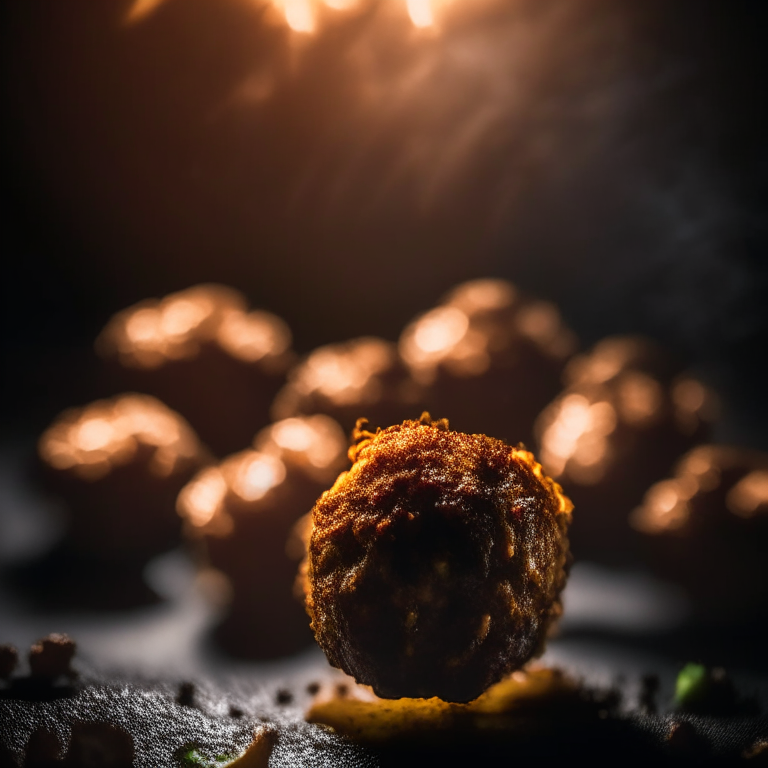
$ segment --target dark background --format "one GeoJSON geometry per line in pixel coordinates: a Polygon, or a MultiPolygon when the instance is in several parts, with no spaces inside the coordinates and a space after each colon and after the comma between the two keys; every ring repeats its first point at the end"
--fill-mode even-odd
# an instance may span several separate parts
{"type": "Polygon", "coordinates": [[[753,2],[566,0],[456,0],[440,34],[416,32],[396,1],[363,4],[356,13],[329,13],[317,35],[300,38],[260,5],[246,0],[167,0],[139,23],[125,23],[130,2],[28,1],[2,5],[3,169],[3,422],[12,434],[37,435],[64,406],[84,403],[102,393],[91,344],[110,314],[134,302],[208,280],[229,283],[290,322],[298,351],[369,332],[395,340],[404,323],[459,280],[488,275],[506,276],[528,291],[556,301],[586,346],[610,333],[643,331],[666,343],[725,394],[727,419],[719,437],[768,448],[768,423],[762,361],[768,348],[768,275],[766,219],[765,3],[753,2]]]}

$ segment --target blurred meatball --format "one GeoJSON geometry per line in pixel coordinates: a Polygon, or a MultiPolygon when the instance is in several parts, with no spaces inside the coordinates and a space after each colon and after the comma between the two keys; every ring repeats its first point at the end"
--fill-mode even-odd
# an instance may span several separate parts
{"type": "Polygon", "coordinates": [[[29,656],[30,675],[35,678],[52,681],[61,676],[73,677],[75,674],[70,665],[76,653],[76,643],[65,634],[54,633],[47,636],[31,646],[29,656]]]}
{"type": "Polygon", "coordinates": [[[451,425],[459,430],[471,433],[495,434],[513,444],[532,444],[533,423],[539,412],[559,391],[562,368],[576,346],[575,337],[563,324],[555,305],[522,296],[511,283],[496,279],[481,279],[458,285],[438,306],[419,317],[404,330],[399,341],[400,353],[418,381],[427,387],[426,406],[431,412],[450,414],[451,425]]]}
{"type": "Polygon", "coordinates": [[[697,615],[704,620],[723,621],[743,621],[765,616],[768,606],[768,454],[725,446],[706,445],[695,448],[682,458],[671,477],[653,485],[630,517],[631,525],[643,534],[650,564],[664,577],[683,585],[693,601],[697,615]]]}
{"type": "Polygon", "coordinates": [[[450,701],[469,701],[542,650],[548,628],[560,611],[560,593],[564,585],[569,554],[567,534],[571,505],[557,484],[545,477],[530,453],[492,438],[449,431],[446,420],[434,422],[425,413],[420,421],[408,421],[375,434],[359,430],[351,453],[354,463],[318,501],[313,511],[313,525],[306,572],[307,607],[316,638],[331,662],[385,698],[437,696],[450,701]]]}
{"type": "Polygon", "coordinates": [[[2,644],[0,647],[0,680],[8,680],[18,664],[18,652],[14,645],[7,644],[2,644]]]}
{"type": "Polygon", "coordinates": [[[109,400],[98,401],[82,408],[73,408],[61,414],[42,436],[38,446],[48,490],[65,500],[68,518],[66,545],[69,551],[87,558],[104,561],[142,561],[180,542],[181,527],[174,510],[177,493],[190,478],[209,458],[189,424],[179,415],[152,397],[138,394],[126,394],[109,400]]]}
{"type": "Polygon", "coordinates": [[[290,373],[288,383],[277,395],[272,410],[273,418],[280,419],[300,415],[319,413],[331,415],[349,434],[358,418],[365,417],[372,425],[383,426],[417,415],[422,412],[421,389],[399,357],[396,345],[375,337],[364,337],[318,348],[290,373]]]}
{"type": "Polygon", "coordinates": [[[229,612],[217,631],[217,637],[225,649],[238,655],[256,657],[284,655],[311,641],[307,618],[293,592],[298,560],[302,554],[291,556],[286,550],[295,522],[310,510],[318,497],[332,482],[346,464],[347,441],[339,425],[326,415],[285,419],[264,429],[254,440],[255,450],[247,450],[225,459],[220,465],[203,470],[180,493],[177,506],[191,537],[202,545],[206,562],[226,576],[232,593],[229,612]]]}
{"type": "Polygon", "coordinates": [[[637,337],[611,337],[597,344],[591,352],[573,358],[565,372],[565,390],[541,413],[536,425],[541,461],[547,472],[566,485],[579,513],[571,530],[571,541],[575,555],[617,561],[624,558],[633,545],[632,531],[627,524],[628,513],[639,503],[650,484],[664,476],[683,453],[706,437],[715,409],[715,398],[712,392],[694,378],[679,375],[677,365],[649,340],[637,337]]]}
{"type": "Polygon", "coordinates": [[[114,376],[121,389],[133,389],[154,395],[186,417],[198,432],[202,440],[219,456],[247,446],[254,433],[268,422],[269,404],[284,381],[285,373],[292,361],[290,330],[284,321],[272,314],[262,311],[248,311],[244,297],[239,292],[218,285],[200,285],[168,296],[160,300],[150,299],[124,310],[113,317],[97,339],[97,349],[104,358],[112,363],[114,376]]]}

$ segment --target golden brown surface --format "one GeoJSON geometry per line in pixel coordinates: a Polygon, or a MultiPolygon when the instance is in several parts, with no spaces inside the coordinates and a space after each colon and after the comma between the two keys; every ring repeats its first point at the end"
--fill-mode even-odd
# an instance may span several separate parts
{"type": "Polygon", "coordinates": [[[572,505],[556,483],[545,477],[530,453],[492,438],[449,431],[446,420],[432,422],[426,413],[420,421],[407,421],[374,434],[356,430],[357,444],[350,450],[353,465],[315,505],[307,568],[307,606],[316,638],[331,662],[385,698],[437,696],[447,701],[470,701],[542,650],[547,630],[560,611],[559,595],[565,583],[569,554],[567,532],[572,505]]]}

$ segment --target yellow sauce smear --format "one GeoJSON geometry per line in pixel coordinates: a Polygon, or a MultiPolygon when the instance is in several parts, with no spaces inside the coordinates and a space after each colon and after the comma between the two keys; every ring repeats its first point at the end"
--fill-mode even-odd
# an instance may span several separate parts
{"type": "Polygon", "coordinates": [[[269,758],[272,752],[275,741],[275,731],[268,729],[257,730],[252,742],[243,754],[222,766],[222,768],[268,768],[269,758]]]}
{"type": "Polygon", "coordinates": [[[540,666],[535,666],[512,674],[509,678],[493,686],[477,699],[467,704],[448,703],[438,698],[385,700],[377,697],[366,687],[354,686],[349,694],[341,695],[335,691],[328,695],[320,694],[306,713],[307,721],[332,727],[336,731],[359,742],[380,743],[406,739],[416,734],[434,733],[457,729],[482,731],[520,728],[535,715],[549,709],[578,703],[580,690],[579,683],[558,669],[540,666]]]}

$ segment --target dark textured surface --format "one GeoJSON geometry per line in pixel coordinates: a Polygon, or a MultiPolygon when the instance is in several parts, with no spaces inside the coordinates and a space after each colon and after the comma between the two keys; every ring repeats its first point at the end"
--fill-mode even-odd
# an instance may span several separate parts
{"type": "Polygon", "coordinates": [[[378,768],[432,764],[456,765],[485,760],[496,764],[514,752],[518,759],[565,760],[574,765],[641,765],[650,760],[663,765],[714,764],[741,764],[741,754],[768,735],[768,717],[738,714],[728,718],[674,714],[654,715],[621,712],[613,691],[568,704],[561,702],[477,728],[466,722],[463,727],[375,747],[355,743],[322,726],[305,723],[302,714],[311,697],[301,679],[283,679],[284,689],[263,688],[253,681],[223,687],[210,682],[194,686],[194,696],[185,703],[178,702],[179,684],[114,679],[91,675],[78,682],[76,690],[62,690],[50,701],[30,701],[14,697],[19,693],[0,689],[0,767],[24,766],[23,755],[33,733],[39,747],[41,731],[52,735],[64,753],[73,733],[96,724],[111,724],[111,730],[131,734],[135,768],[173,768],[180,765],[177,754],[194,746],[205,756],[240,753],[250,742],[255,729],[270,728],[278,734],[269,762],[270,768],[378,768]],[[682,722],[684,738],[669,738],[682,722]],[[291,702],[284,702],[286,691],[292,694],[291,702]]]}
{"type": "Polygon", "coordinates": [[[179,765],[175,755],[182,748],[196,746],[206,755],[235,754],[243,751],[251,741],[254,731],[268,723],[280,731],[269,765],[291,767],[302,765],[324,768],[351,766],[364,768],[377,764],[366,751],[326,732],[320,727],[304,723],[296,708],[283,711],[271,701],[270,694],[253,686],[251,690],[241,688],[234,696],[212,686],[196,686],[192,705],[178,702],[178,686],[170,682],[106,681],[102,677],[79,682],[77,692],[45,702],[34,702],[15,699],[13,691],[0,691],[0,722],[4,724],[0,741],[14,757],[10,765],[22,765],[21,757],[32,733],[41,728],[55,735],[64,750],[69,741],[72,725],[79,722],[109,723],[132,735],[135,753],[134,765],[138,768],[164,768],[179,765]]]}

